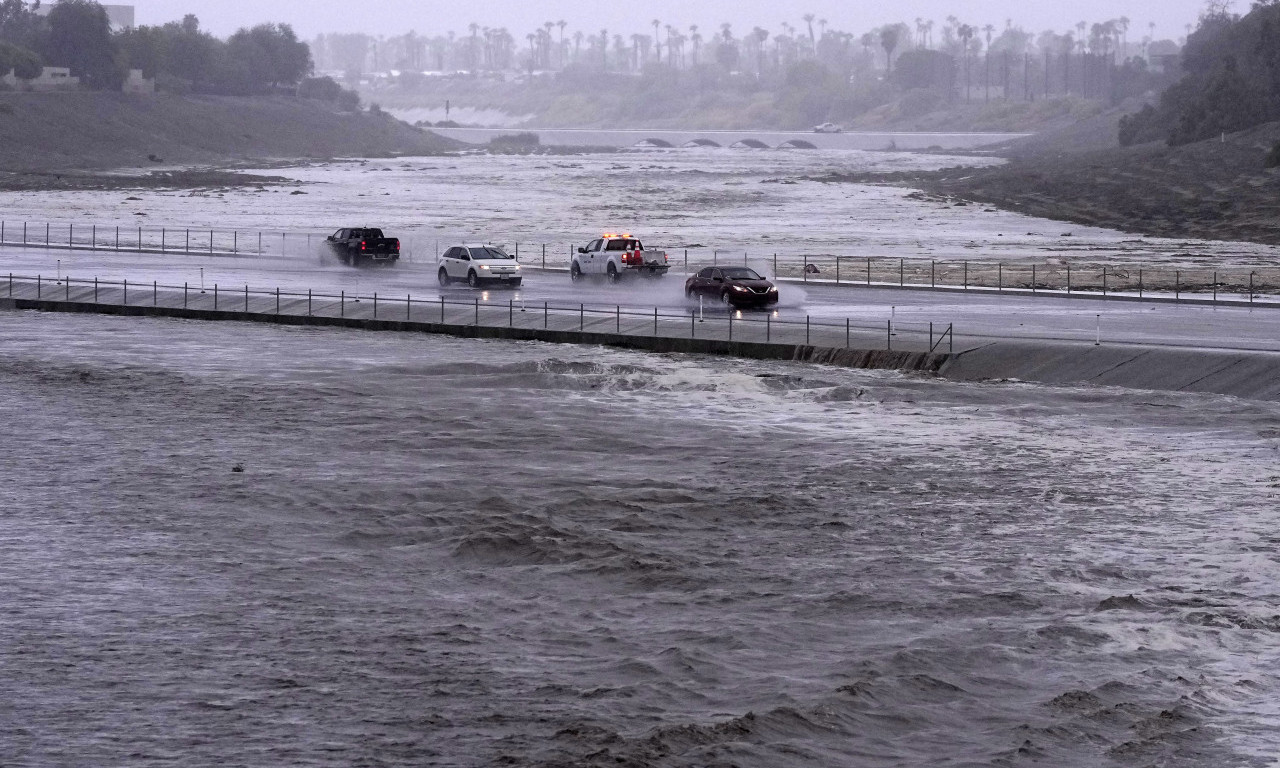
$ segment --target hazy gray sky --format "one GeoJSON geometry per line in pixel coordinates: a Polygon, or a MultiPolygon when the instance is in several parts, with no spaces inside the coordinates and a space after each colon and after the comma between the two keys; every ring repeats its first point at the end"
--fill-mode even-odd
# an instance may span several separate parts
{"type": "MultiPolygon", "coordinates": [[[[683,29],[695,23],[703,30],[716,30],[722,22],[732,22],[737,35],[757,25],[776,32],[783,20],[802,27],[801,15],[811,12],[838,28],[856,32],[896,20],[912,24],[917,17],[936,19],[939,23],[952,14],[968,24],[1004,26],[1006,18],[1031,31],[1064,30],[1081,21],[1095,22],[1125,16],[1131,19],[1130,39],[1136,40],[1148,33],[1148,23],[1157,22],[1157,37],[1177,38],[1185,34],[1185,25],[1195,22],[1206,0],[984,0],[895,0],[875,2],[856,0],[650,0],[644,3],[590,2],[583,0],[546,0],[536,3],[513,0],[475,0],[471,2],[427,2],[415,0],[134,0],[139,24],[163,23],[194,12],[206,28],[222,36],[240,27],[266,21],[290,22],[301,36],[309,38],[320,32],[359,31],[374,34],[399,34],[412,29],[420,34],[453,31],[465,34],[468,23],[506,27],[520,40],[524,33],[547,21],[567,20],[569,35],[576,29],[596,33],[603,28],[620,31],[649,28],[655,18],[683,29]]],[[[1237,0],[1237,11],[1247,10],[1248,0],[1237,0]]]]}

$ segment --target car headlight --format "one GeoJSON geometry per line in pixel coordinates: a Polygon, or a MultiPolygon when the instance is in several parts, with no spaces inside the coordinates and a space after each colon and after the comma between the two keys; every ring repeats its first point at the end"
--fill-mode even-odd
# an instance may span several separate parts
{"type": "Polygon", "coordinates": [[[489,270],[491,266],[487,265],[479,265],[481,270],[489,270]]]}
{"type": "Polygon", "coordinates": [[[521,266],[519,264],[515,264],[514,267],[514,269],[519,270],[521,269],[521,266]]]}
{"type": "Polygon", "coordinates": [[[745,292],[749,290],[747,287],[739,285],[731,285],[731,289],[736,291],[745,292]]]}

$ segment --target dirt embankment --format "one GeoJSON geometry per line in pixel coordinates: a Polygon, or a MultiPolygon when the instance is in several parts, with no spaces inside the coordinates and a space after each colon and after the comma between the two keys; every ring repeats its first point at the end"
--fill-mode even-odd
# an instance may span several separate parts
{"type": "Polygon", "coordinates": [[[460,143],[414,128],[385,115],[340,113],[319,102],[288,98],[182,97],[162,94],[151,96],[99,93],[36,94],[32,93],[0,93],[0,183],[20,184],[16,176],[30,173],[47,174],[48,185],[58,186],[60,175],[81,175],[105,169],[171,165],[207,164],[222,166],[285,159],[436,154],[462,147],[460,143]]]}
{"type": "Polygon", "coordinates": [[[994,149],[1009,160],[1009,164],[985,169],[955,168],[936,172],[826,177],[833,181],[900,184],[1037,216],[1153,236],[1244,241],[1280,244],[1280,168],[1264,169],[1265,156],[1280,140],[1280,123],[1272,123],[1217,139],[1179,147],[1169,147],[1160,142],[1122,149],[1115,140],[1118,115],[1108,113],[1061,130],[1042,134],[994,149]]]}

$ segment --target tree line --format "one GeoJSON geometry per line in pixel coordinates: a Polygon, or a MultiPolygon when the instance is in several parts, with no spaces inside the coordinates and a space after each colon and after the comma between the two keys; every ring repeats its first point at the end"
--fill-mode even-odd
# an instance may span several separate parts
{"type": "MultiPolygon", "coordinates": [[[[177,92],[241,95],[264,93],[284,86],[295,87],[304,82],[314,69],[308,44],[298,40],[290,25],[269,23],[241,29],[224,41],[201,30],[197,16],[187,15],[182,21],[156,26],[140,26],[112,32],[104,6],[90,0],[59,0],[44,14],[39,13],[40,0],[0,0],[0,75],[11,69],[24,80],[37,76],[43,66],[67,67],[89,89],[118,90],[131,69],[141,69],[145,77],[154,78],[159,89],[177,92]]],[[[312,84],[312,90],[331,93],[323,84],[312,84]]]]}
{"type": "Polygon", "coordinates": [[[1162,93],[1158,105],[1145,107],[1142,111],[1124,119],[1120,128],[1120,141],[1125,145],[1162,140],[1173,146],[1204,140],[1280,119],[1280,0],[1256,0],[1248,14],[1242,17],[1231,13],[1226,2],[1212,3],[1189,38],[1183,54],[1183,78],[1162,93]]]}

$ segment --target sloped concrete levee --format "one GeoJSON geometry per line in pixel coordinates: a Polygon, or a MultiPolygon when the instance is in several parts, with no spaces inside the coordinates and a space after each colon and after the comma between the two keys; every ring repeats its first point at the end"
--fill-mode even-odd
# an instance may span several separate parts
{"type": "Polygon", "coordinates": [[[1221,394],[1259,400],[1280,400],[1280,354],[1269,352],[1156,347],[1118,344],[1090,345],[1044,342],[1009,342],[991,342],[950,356],[939,369],[939,374],[949,379],[965,381],[1013,380],[1049,384],[1087,384],[1144,389],[1221,394]]]}

